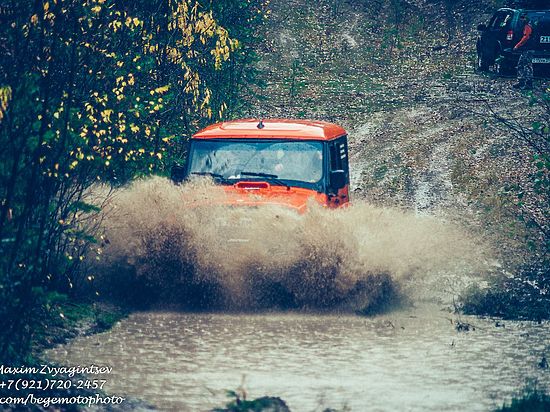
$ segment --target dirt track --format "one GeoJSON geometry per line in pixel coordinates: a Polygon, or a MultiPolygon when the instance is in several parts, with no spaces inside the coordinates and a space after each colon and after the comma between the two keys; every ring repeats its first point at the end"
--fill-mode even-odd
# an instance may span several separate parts
{"type": "MultiPolygon", "coordinates": [[[[436,214],[482,232],[500,247],[502,253],[499,259],[513,261],[524,248],[522,228],[515,227],[512,235],[504,233],[510,225],[517,226],[510,206],[512,199],[502,197],[502,188],[509,182],[527,178],[529,171],[525,167],[532,153],[518,142],[511,132],[496,124],[489,111],[494,110],[506,116],[524,118],[527,125],[533,114],[525,98],[511,87],[513,78],[499,78],[490,73],[481,75],[474,72],[476,24],[488,19],[494,7],[491,1],[481,2],[461,1],[451,4],[420,1],[409,2],[400,15],[383,1],[376,10],[360,1],[350,1],[334,6],[334,2],[322,1],[314,7],[303,0],[289,0],[273,4],[273,14],[265,29],[267,39],[259,51],[261,69],[267,86],[258,91],[265,99],[255,103],[247,115],[267,114],[271,117],[317,118],[343,124],[350,131],[350,152],[354,196],[380,206],[395,206],[425,214],[436,214]]],[[[540,81],[537,87],[546,87],[546,82],[540,81]]]]}

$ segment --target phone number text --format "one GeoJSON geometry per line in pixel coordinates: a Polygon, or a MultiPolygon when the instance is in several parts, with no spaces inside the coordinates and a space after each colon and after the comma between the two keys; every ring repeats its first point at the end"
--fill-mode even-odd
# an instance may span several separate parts
{"type": "Polygon", "coordinates": [[[59,379],[42,379],[38,380],[21,378],[19,379],[11,379],[0,381],[0,388],[5,389],[18,391],[31,389],[36,390],[47,390],[58,389],[62,390],[77,389],[97,389],[102,390],[107,380],[91,380],[83,379],[79,380],[59,379]]]}

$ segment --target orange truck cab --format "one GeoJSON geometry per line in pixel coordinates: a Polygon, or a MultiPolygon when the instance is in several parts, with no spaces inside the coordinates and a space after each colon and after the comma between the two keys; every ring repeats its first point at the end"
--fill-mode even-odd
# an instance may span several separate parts
{"type": "Polygon", "coordinates": [[[349,171],[347,133],[341,126],[321,121],[280,119],[268,120],[247,119],[220,123],[209,126],[195,134],[190,140],[187,162],[183,166],[175,165],[172,170],[172,180],[177,184],[196,176],[209,176],[224,189],[226,196],[224,203],[232,205],[255,206],[263,204],[278,204],[296,209],[299,213],[305,211],[310,198],[327,207],[336,208],[345,205],[349,202],[349,171]]]}

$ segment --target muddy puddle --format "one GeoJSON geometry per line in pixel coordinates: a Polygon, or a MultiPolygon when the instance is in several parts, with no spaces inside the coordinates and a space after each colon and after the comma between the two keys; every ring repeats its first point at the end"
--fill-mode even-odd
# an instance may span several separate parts
{"type": "Polygon", "coordinates": [[[550,388],[550,373],[538,367],[541,357],[550,351],[550,324],[506,322],[497,328],[494,321],[466,317],[461,320],[476,327],[468,332],[457,332],[450,319],[456,317],[434,309],[418,309],[371,318],[349,316],[285,313],[253,314],[199,314],[148,312],[134,314],[107,333],[82,338],[46,353],[49,359],[69,365],[94,363],[113,366],[105,388],[112,394],[138,397],[166,411],[203,411],[225,404],[225,390],[236,390],[245,376],[244,386],[249,399],[265,395],[283,397],[293,411],[321,411],[325,407],[342,408],[346,406],[353,411],[487,411],[509,400],[526,384],[538,383],[538,388],[550,388]]]}
{"type": "Polygon", "coordinates": [[[526,384],[535,382],[547,388],[550,375],[536,365],[549,350],[549,324],[510,323],[498,328],[493,321],[470,318],[461,319],[476,326],[474,331],[456,332],[456,316],[441,311],[471,282],[481,280],[491,264],[491,247],[474,234],[441,219],[355,201],[352,206],[335,211],[309,204],[309,212],[301,215],[277,206],[254,208],[219,207],[224,193],[204,179],[177,189],[166,180],[154,177],[118,191],[105,211],[103,240],[90,287],[100,289],[100,294],[144,304],[150,309],[135,313],[106,333],[81,338],[47,353],[48,359],[67,365],[101,364],[114,367],[105,389],[114,394],[139,398],[165,411],[205,411],[225,404],[227,390],[236,390],[243,381],[249,399],[266,395],[283,397],[293,411],[316,411],[328,407],[359,411],[396,410],[439,411],[486,410],[502,404],[526,384]],[[392,305],[379,307],[385,315],[362,317],[353,314],[398,295],[407,305],[399,312],[386,312],[392,305]]]}

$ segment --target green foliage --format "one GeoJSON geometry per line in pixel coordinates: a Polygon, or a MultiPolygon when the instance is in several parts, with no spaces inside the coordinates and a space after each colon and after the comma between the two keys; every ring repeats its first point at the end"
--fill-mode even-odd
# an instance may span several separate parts
{"type": "Polygon", "coordinates": [[[519,217],[530,231],[531,235],[526,241],[534,252],[546,258],[550,251],[550,227],[548,221],[548,212],[550,208],[550,88],[540,93],[535,93],[530,96],[533,105],[543,109],[539,119],[526,128],[515,129],[519,139],[523,140],[532,153],[529,177],[528,181],[515,186],[516,202],[519,217]]]}
{"type": "Polygon", "coordinates": [[[466,291],[461,299],[461,308],[464,313],[469,314],[501,317],[507,319],[513,319],[542,320],[550,318],[550,279],[549,262],[543,262],[535,264],[525,265],[519,269],[513,278],[500,279],[488,288],[483,290],[477,287],[473,287],[466,291]]]}
{"type": "Polygon", "coordinates": [[[36,325],[33,331],[33,348],[48,347],[55,343],[62,343],[76,335],[78,330],[82,330],[85,326],[89,332],[101,332],[108,329],[121,319],[126,316],[126,312],[120,309],[105,305],[100,305],[93,303],[73,300],[69,296],[54,291],[48,293],[44,300],[45,315],[44,320],[41,324],[36,325]]]}
{"type": "MultiPolygon", "coordinates": [[[[181,157],[185,140],[200,127],[224,116],[233,103],[225,98],[250,80],[240,75],[251,60],[245,55],[254,25],[265,17],[261,1],[238,2],[223,0],[208,8],[195,0],[161,0],[126,2],[121,0],[39,1],[8,0],[0,9],[0,37],[2,53],[0,63],[0,244],[0,363],[18,362],[28,353],[33,327],[47,315],[52,290],[70,294],[81,284],[94,278],[83,270],[90,245],[97,243],[98,211],[90,192],[95,183],[122,184],[138,176],[165,172],[172,159],[181,157]],[[248,29],[239,28],[242,23],[238,18],[250,19],[248,29]],[[221,13],[231,29],[231,34],[219,21],[221,13]],[[238,80],[223,87],[230,76],[238,80]]],[[[95,254],[101,254],[101,245],[95,245],[95,254]]]]}
{"type": "Polygon", "coordinates": [[[287,84],[288,82],[289,96],[290,98],[294,98],[306,87],[307,83],[303,79],[304,75],[304,71],[300,64],[300,61],[296,58],[292,63],[287,84]]]}
{"type": "MultiPolygon", "coordinates": [[[[527,94],[525,103],[530,105],[537,116],[536,121],[495,116],[496,123],[504,127],[517,142],[518,147],[517,156],[522,162],[522,170],[501,184],[499,191],[500,200],[510,206],[509,210],[515,217],[524,230],[524,244],[529,248],[534,260],[548,260],[550,249],[550,227],[547,213],[550,209],[550,89],[533,91],[527,94]]],[[[499,149],[495,147],[494,155],[499,156],[499,149]]]]}
{"type": "Polygon", "coordinates": [[[249,400],[240,399],[239,395],[234,391],[227,391],[227,396],[234,399],[227,403],[225,408],[221,409],[213,409],[212,412],[256,412],[269,411],[288,412],[290,411],[282,399],[273,397],[263,397],[248,401],[249,400]]]}
{"type": "Polygon", "coordinates": [[[550,409],[550,396],[540,391],[528,389],[521,397],[512,399],[510,405],[505,405],[501,408],[494,411],[496,412],[548,412],[550,409]]]}
{"type": "Polygon", "coordinates": [[[258,98],[253,86],[263,86],[258,78],[258,70],[255,65],[258,60],[256,51],[263,40],[261,30],[270,13],[268,6],[270,0],[227,0],[210,2],[214,19],[227,30],[230,37],[239,40],[239,45],[233,52],[228,62],[215,72],[211,72],[212,76],[207,78],[212,87],[212,101],[219,105],[225,104],[225,113],[220,113],[220,117],[227,118],[241,117],[242,113],[246,112],[250,105],[251,96],[258,98]]]}
{"type": "Polygon", "coordinates": [[[81,211],[85,213],[100,212],[101,208],[95,205],[81,201],[75,201],[69,205],[69,210],[72,211],[81,211]]]}

